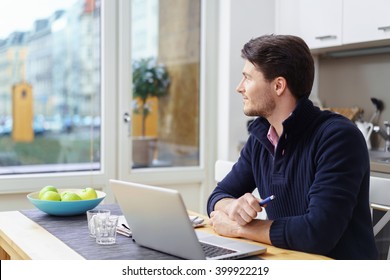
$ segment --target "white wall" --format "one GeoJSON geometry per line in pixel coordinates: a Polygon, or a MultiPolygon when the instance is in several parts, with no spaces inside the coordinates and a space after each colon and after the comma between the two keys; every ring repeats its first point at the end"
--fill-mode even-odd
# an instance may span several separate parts
{"type": "Polygon", "coordinates": [[[238,157],[238,147],[239,143],[247,139],[246,121],[250,119],[243,114],[243,105],[241,96],[235,90],[235,89],[242,77],[242,69],[245,61],[241,58],[241,50],[244,44],[252,38],[267,34],[275,33],[275,2],[267,0],[224,0],[220,2],[220,23],[219,70],[219,88],[218,97],[219,101],[218,112],[218,158],[226,160],[236,160],[238,157]]]}

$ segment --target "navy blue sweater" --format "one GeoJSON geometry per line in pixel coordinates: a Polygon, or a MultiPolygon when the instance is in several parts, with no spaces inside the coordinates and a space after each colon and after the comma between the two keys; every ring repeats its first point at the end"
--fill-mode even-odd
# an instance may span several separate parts
{"type": "Polygon", "coordinates": [[[251,125],[249,138],[231,172],[219,183],[208,199],[207,209],[209,214],[213,211],[216,201],[226,197],[237,198],[257,188],[262,198],[272,195],[277,196],[266,208],[269,219],[273,221],[270,231],[271,243],[277,247],[325,255],[337,259],[378,259],[378,254],[374,239],[369,203],[369,183],[370,171],[368,151],[363,136],[354,123],[342,116],[328,111],[322,111],[306,98],[302,98],[291,115],[283,122],[283,133],[280,138],[276,151],[267,138],[267,133],[270,125],[265,118],[257,118],[251,125]]]}

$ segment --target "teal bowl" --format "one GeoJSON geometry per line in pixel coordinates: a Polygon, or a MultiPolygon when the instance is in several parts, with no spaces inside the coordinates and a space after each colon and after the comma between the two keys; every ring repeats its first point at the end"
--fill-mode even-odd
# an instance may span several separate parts
{"type": "MultiPolygon", "coordinates": [[[[106,195],[104,192],[96,190],[98,198],[94,199],[86,200],[64,201],[59,201],[39,200],[39,191],[31,193],[27,195],[28,200],[37,208],[42,211],[50,215],[57,216],[72,216],[76,215],[85,214],[86,211],[94,208],[102,202],[106,195]]],[[[78,193],[81,189],[58,189],[59,193],[66,191],[71,191],[78,193]]]]}

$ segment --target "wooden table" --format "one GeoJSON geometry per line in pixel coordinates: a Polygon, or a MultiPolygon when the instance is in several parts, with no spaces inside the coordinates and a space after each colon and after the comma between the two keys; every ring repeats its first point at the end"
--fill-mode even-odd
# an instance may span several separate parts
{"type": "MultiPolygon", "coordinates": [[[[253,244],[259,244],[263,246],[267,247],[267,252],[260,255],[261,259],[270,260],[330,260],[330,258],[325,256],[315,254],[311,254],[303,252],[279,248],[274,246],[249,240],[244,241],[253,244]]],[[[206,226],[198,229],[204,231],[211,233],[215,233],[211,226],[207,225],[206,226]]],[[[207,220],[207,217],[200,215],[201,216],[207,220]]],[[[192,215],[196,215],[196,213],[189,213],[192,215]]],[[[242,240],[244,239],[239,239],[242,240]]]]}
{"type": "MultiPolygon", "coordinates": [[[[10,211],[6,212],[0,212],[0,259],[4,260],[8,259],[15,260],[82,260],[84,258],[56,237],[18,211],[10,211]]],[[[267,252],[261,255],[261,259],[272,260],[324,260],[329,258],[323,256],[278,248],[270,245],[262,244],[267,247],[267,252]]],[[[198,229],[199,230],[212,232],[212,229],[208,226],[198,229]]],[[[247,241],[255,244],[256,242],[247,241]]]]}

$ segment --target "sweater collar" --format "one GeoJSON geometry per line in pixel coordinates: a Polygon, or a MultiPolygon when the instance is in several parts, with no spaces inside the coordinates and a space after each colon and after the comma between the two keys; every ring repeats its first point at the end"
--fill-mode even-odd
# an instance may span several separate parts
{"type": "MultiPolygon", "coordinates": [[[[295,135],[299,135],[303,133],[312,122],[320,110],[319,108],[314,106],[312,102],[307,97],[303,97],[299,99],[295,108],[288,118],[283,122],[283,134],[288,133],[290,136],[295,135]]],[[[271,124],[263,117],[259,117],[254,121],[251,124],[248,129],[251,134],[263,142],[267,137],[267,133],[271,124]]]]}
{"type": "Polygon", "coordinates": [[[302,134],[310,125],[318,114],[320,110],[319,108],[314,106],[311,100],[310,101],[307,97],[303,97],[299,99],[295,108],[291,114],[283,123],[283,133],[296,134],[302,134]]]}

